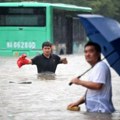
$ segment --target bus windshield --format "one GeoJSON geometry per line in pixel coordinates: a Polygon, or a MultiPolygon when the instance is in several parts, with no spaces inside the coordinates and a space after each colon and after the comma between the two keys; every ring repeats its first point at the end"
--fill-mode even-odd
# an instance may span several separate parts
{"type": "Polygon", "coordinates": [[[24,7],[26,8],[22,7],[0,7],[0,26],[44,26],[42,27],[46,26],[46,8],[44,7],[24,7]]]}

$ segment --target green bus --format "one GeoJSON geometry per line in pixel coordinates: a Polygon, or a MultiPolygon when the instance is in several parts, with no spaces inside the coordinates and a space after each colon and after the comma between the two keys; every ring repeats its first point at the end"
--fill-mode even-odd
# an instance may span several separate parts
{"type": "MultiPolygon", "coordinates": [[[[91,13],[92,9],[88,7],[82,7],[74,5],[65,4],[57,3],[51,3],[31,2],[8,2],[6,3],[0,3],[0,56],[18,56],[24,53],[28,55],[35,55],[41,52],[41,46],[44,41],[49,41],[53,43],[55,48],[54,51],[59,53],[62,47],[66,49],[62,52],[69,54],[73,53],[73,47],[74,37],[76,40],[79,39],[78,30],[80,30],[79,20],[77,18],[77,14],[86,13],[91,13]],[[62,46],[58,51],[57,48],[61,45],[62,46]]],[[[82,30],[81,35],[83,35],[83,31],[82,30]]],[[[84,39],[83,37],[80,39],[84,39]]]]}

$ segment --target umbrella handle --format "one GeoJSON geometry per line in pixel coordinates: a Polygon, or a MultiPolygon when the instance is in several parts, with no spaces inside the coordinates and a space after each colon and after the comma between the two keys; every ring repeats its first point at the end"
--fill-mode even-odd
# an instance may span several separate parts
{"type": "MultiPolygon", "coordinates": [[[[70,86],[74,83],[70,82],[69,85],[70,86]]],[[[77,77],[78,79],[82,76],[81,75],[77,77]]]]}
{"type": "MultiPolygon", "coordinates": [[[[92,67],[90,68],[83,73],[77,77],[79,79],[80,78],[85,74],[92,69],[92,67]]],[[[70,82],[69,85],[70,86],[74,83],[70,82]]]]}

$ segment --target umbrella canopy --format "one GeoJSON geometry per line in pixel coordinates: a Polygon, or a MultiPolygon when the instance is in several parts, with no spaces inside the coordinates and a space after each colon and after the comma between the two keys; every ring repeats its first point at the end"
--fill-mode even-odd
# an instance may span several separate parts
{"type": "Polygon", "coordinates": [[[120,24],[116,21],[112,19],[99,15],[89,14],[81,14],[83,15],[78,15],[79,18],[85,29],[86,33],[90,40],[97,43],[101,46],[102,52],[105,57],[112,68],[120,75],[120,24]]]}

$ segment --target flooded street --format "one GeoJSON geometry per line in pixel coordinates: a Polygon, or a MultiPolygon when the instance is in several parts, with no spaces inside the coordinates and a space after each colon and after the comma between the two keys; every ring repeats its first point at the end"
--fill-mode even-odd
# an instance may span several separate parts
{"type": "MultiPolygon", "coordinates": [[[[86,89],[84,87],[75,85],[69,86],[69,82],[72,78],[77,76],[81,74],[90,67],[86,62],[83,55],[68,55],[64,56],[64,55],[60,57],[67,57],[68,61],[67,65],[60,64],[57,68],[55,76],[47,75],[45,79],[40,76],[39,78],[38,78],[36,66],[30,65],[23,66],[23,67],[19,69],[16,63],[16,62],[18,58],[12,57],[7,58],[3,57],[0,57],[0,112],[0,120],[74,120],[120,120],[120,77],[115,73],[113,69],[111,69],[112,73],[113,96],[113,102],[117,112],[111,115],[107,114],[87,113],[85,107],[85,105],[80,106],[81,110],[78,112],[73,111],[69,111],[66,109],[68,104],[75,101],[81,97],[84,93],[86,89]]],[[[87,76],[88,72],[86,75],[81,78],[83,79],[87,78],[87,76]]]]}

